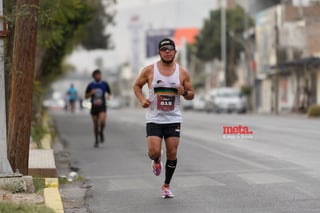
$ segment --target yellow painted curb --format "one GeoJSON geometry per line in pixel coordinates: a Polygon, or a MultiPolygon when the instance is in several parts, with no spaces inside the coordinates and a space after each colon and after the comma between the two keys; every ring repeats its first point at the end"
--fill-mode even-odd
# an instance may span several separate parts
{"type": "Polygon", "coordinates": [[[51,208],[57,213],[64,213],[63,205],[62,202],[58,186],[59,186],[57,178],[45,178],[45,184],[46,188],[44,188],[44,198],[46,206],[50,207],[51,208]]]}
{"type": "Polygon", "coordinates": [[[59,188],[59,182],[57,178],[45,178],[45,187],[48,188],[59,188]]]}

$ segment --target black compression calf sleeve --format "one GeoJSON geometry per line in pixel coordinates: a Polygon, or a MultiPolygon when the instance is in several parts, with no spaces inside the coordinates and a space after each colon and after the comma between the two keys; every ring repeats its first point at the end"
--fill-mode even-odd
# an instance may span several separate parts
{"type": "Polygon", "coordinates": [[[168,184],[169,185],[175,170],[177,164],[177,160],[167,160],[166,164],[165,179],[165,184],[168,184]]]}

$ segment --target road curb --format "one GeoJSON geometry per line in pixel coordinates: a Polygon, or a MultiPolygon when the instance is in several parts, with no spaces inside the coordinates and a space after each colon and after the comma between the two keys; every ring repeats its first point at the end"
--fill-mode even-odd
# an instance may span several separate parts
{"type": "Polygon", "coordinates": [[[51,208],[57,213],[64,213],[64,211],[61,197],[60,195],[58,178],[45,178],[45,182],[44,195],[45,205],[51,208]]]}
{"type": "MultiPolygon", "coordinates": [[[[54,177],[46,177],[45,180],[45,186],[43,194],[45,203],[46,206],[53,209],[56,213],[64,213],[64,210],[62,201],[59,188],[59,183],[58,178],[54,177]]],[[[48,150],[52,150],[52,146],[53,140],[52,135],[48,133],[42,138],[41,143],[43,149],[48,150]]],[[[49,126],[49,115],[46,113],[44,116],[43,122],[43,126],[48,130],[50,129],[49,126]]],[[[55,162],[55,157],[53,153],[53,158],[55,162]]],[[[54,162],[55,168],[56,171],[56,166],[54,162]]]]}

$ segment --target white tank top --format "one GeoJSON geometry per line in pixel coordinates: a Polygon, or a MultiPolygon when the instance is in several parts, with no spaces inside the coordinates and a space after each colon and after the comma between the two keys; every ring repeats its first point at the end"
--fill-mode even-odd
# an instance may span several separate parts
{"type": "Polygon", "coordinates": [[[176,64],[176,68],[173,74],[169,76],[165,76],[160,73],[157,66],[157,63],[154,64],[154,72],[152,84],[151,89],[149,86],[149,99],[151,102],[151,104],[147,111],[146,116],[146,123],[156,123],[160,124],[173,123],[182,123],[182,117],[180,107],[180,95],[177,95],[177,89],[180,84],[179,71],[179,66],[180,65],[176,64]]]}

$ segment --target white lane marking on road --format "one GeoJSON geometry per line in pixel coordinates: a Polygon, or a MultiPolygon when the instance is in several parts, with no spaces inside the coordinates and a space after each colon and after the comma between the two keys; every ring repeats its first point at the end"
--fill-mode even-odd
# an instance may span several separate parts
{"type": "Polygon", "coordinates": [[[266,184],[283,183],[288,183],[293,182],[295,181],[276,175],[275,175],[268,173],[250,173],[246,174],[239,174],[237,175],[249,184],[266,184]]]}

